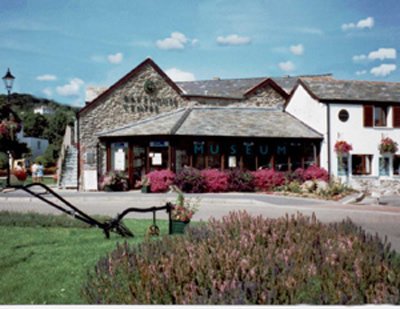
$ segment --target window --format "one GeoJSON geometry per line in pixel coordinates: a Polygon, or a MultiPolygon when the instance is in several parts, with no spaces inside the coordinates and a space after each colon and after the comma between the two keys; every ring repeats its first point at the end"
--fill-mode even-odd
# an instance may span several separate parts
{"type": "Polygon", "coordinates": [[[341,176],[347,176],[348,174],[348,156],[338,156],[338,175],[341,176]]]}
{"type": "Polygon", "coordinates": [[[111,146],[111,170],[114,171],[126,171],[128,168],[128,143],[121,142],[123,143],[112,143],[111,146]]]}
{"type": "Polygon", "coordinates": [[[380,157],[379,160],[379,175],[382,176],[389,176],[390,170],[390,161],[389,157],[380,157]]]}
{"type": "MultiPolygon", "coordinates": [[[[388,108],[387,106],[375,105],[377,106],[371,105],[365,105],[364,108],[364,127],[374,127],[372,126],[381,127],[385,127],[387,126],[387,122],[388,108]]],[[[400,125],[400,115],[399,117],[399,127],[400,125]]]]}
{"type": "Polygon", "coordinates": [[[377,126],[382,127],[386,127],[387,125],[387,111],[389,109],[385,106],[375,106],[374,109],[374,125],[377,126]]]}
{"type": "Polygon", "coordinates": [[[399,155],[395,155],[393,158],[393,174],[399,176],[400,176],[400,157],[399,155]]]}
{"type": "Polygon", "coordinates": [[[352,174],[355,175],[370,175],[371,173],[372,160],[373,156],[371,155],[352,155],[352,174]]]}
{"type": "Polygon", "coordinates": [[[340,121],[344,122],[348,121],[349,117],[349,114],[347,110],[343,109],[338,113],[338,117],[340,121]]]}
{"type": "Polygon", "coordinates": [[[40,150],[41,148],[41,141],[37,141],[37,149],[40,150]]]}

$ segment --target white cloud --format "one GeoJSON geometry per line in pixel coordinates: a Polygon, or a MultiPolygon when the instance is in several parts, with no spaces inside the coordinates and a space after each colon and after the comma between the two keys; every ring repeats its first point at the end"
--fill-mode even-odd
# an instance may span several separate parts
{"type": "Polygon", "coordinates": [[[301,44],[297,44],[299,45],[294,45],[290,46],[290,50],[292,54],[297,55],[303,55],[304,51],[304,46],[301,44]]]}
{"type": "Polygon", "coordinates": [[[46,88],[41,91],[48,97],[52,97],[53,92],[51,88],[46,88]]]}
{"type": "Polygon", "coordinates": [[[396,49],[392,48],[379,48],[377,51],[373,51],[369,53],[368,58],[372,60],[376,60],[377,59],[381,60],[388,59],[396,59],[396,49]]]}
{"type": "Polygon", "coordinates": [[[38,76],[37,75],[36,80],[41,81],[53,81],[57,80],[57,77],[54,75],[49,74],[46,74],[42,75],[38,76]]]}
{"type": "Polygon", "coordinates": [[[191,46],[195,46],[198,45],[199,41],[198,39],[193,39],[191,43],[193,45],[191,46]]]}
{"type": "MultiPolygon", "coordinates": [[[[173,32],[170,37],[166,38],[162,40],[157,40],[156,42],[156,46],[160,49],[166,50],[179,49],[184,49],[187,44],[189,40],[185,35],[179,32],[173,32]]],[[[196,44],[197,43],[197,39],[193,39],[195,40],[192,40],[192,44],[196,44]]]]}
{"type": "Polygon", "coordinates": [[[119,52],[113,55],[113,54],[108,55],[107,58],[109,62],[109,63],[116,64],[120,63],[123,59],[123,54],[119,52]]]}
{"type": "Polygon", "coordinates": [[[295,69],[295,65],[290,61],[285,61],[287,62],[282,62],[278,64],[279,68],[284,71],[287,72],[293,71],[295,69]]]}
{"type": "Polygon", "coordinates": [[[395,71],[397,67],[396,66],[395,64],[382,64],[379,66],[375,67],[370,70],[370,73],[376,76],[379,76],[384,77],[395,71]]]}
{"type": "Polygon", "coordinates": [[[371,29],[374,25],[374,18],[372,17],[367,17],[366,19],[358,21],[357,25],[355,26],[360,29],[367,28],[371,29]]]}
{"type": "Polygon", "coordinates": [[[367,60],[367,56],[363,54],[359,55],[356,55],[352,57],[353,61],[356,62],[360,62],[365,61],[367,60]]]}
{"type": "Polygon", "coordinates": [[[357,76],[364,75],[368,72],[365,70],[358,70],[360,71],[356,71],[355,73],[357,76]]]}
{"type": "Polygon", "coordinates": [[[193,73],[183,71],[179,69],[175,68],[171,68],[165,71],[165,73],[174,81],[192,81],[196,80],[196,79],[193,73]]]}
{"type": "Polygon", "coordinates": [[[90,102],[96,98],[101,94],[108,89],[108,88],[104,86],[89,85],[86,87],[85,96],[85,100],[86,102],[90,102]]]}
{"type": "Polygon", "coordinates": [[[62,86],[60,86],[56,87],[56,91],[59,95],[68,97],[73,96],[78,96],[80,93],[81,88],[84,84],[84,83],[81,79],[77,78],[71,79],[69,83],[62,86]]]}
{"type": "Polygon", "coordinates": [[[217,37],[217,39],[216,40],[219,45],[246,45],[251,43],[251,38],[249,37],[240,36],[236,34],[232,34],[224,37],[222,36],[217,37]]]}
{"type": "Polygon", "coordinates": [[[371,29],[374,25],[374,18],[372,17],[368,17],[365,19],[360,20],[356,23],[341,24],[343,25],[341,27],[343,31],[345,31],[355,29],[362,29],[367,28],[371,29]]]}

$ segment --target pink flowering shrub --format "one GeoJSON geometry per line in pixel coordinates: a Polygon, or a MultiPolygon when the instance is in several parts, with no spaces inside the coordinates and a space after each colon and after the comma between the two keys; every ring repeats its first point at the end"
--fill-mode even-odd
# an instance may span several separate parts
{"type": "Polygon", "coordinates": [[[232,305],[282,305],[304,304],[327,305],[400,304],[400,260],[387,242],[383,242],[379,237],[368,234],[349,220],[332,224],[323,224],[314,217],[306,217],[300,214],[273,219],[260,216],[254,218],[245,212],[231,213],[220,220],[211,219],[208,223],[188,228],[183,237],[172,237],[165,235],[162,239],[135,244],[124,243],[117,245],[116,249],[99,260],[82,289],[82,295],[89,304],[151,304],[211,305],[215,304],[232,305]]]}
{"type": "Polygon", "coordinates": [[[228,179],[228,175],[224,172],[217,169],[207,169],[201,171],[201,174],[204,179],[206,190],[206,192],[225,192],[228,190],[229,184],[228,179]]]}
{"type": "Polygon", "coordinates": [[[304,171],[303,176],[303,181],[312,180],[318,180],[329,181],[329,175],[327,170],[321,167],[319,167],[315,165],[311,165],[304,171]]]}
{"type": "Polygon", "coordinates": [[[281,186],[285,184],[285,177],[283,173],[281,172],[276,171],[273,169],[264,169],[253,172],[254,179],[254,183],[257,189],[263,191],[268,191],[272,190],[277,187],[281,186]]]}
{"type": "Polygon", "coordinates": [[[146,175],[150,183],[150,190],[155,193],[166,192],[169,188],[170,185],[172,185],[175,179],[175,175],[172,171],[165,169],[166,170],[153,171],[146,175]]]}

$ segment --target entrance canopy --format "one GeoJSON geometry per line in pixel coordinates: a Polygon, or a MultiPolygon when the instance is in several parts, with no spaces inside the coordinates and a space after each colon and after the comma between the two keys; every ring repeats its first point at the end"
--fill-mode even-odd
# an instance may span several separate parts
{"type": "Polygon", "coordinates": [[[158,135],[199,136],[251,137],[303,139],[322,139],[322,135],[287,113],[277,109],[251,107],[191,107],[178,109],[169,113],[165,113],[129,124],[125,126],[111,130],[96,133],[96,135],[103,138],[112,137],[143,136],[158,135]]]}

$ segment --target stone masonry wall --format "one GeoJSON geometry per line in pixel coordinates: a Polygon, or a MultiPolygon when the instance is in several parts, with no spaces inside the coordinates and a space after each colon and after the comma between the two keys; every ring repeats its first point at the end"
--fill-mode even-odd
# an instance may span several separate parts
{"type": "Polygon", "coordinates": [[[285,103],[285,99],[274,89],[268,85],[267,86],[259,88],[252,96],[243,101],[239,103],[232,104],[229,106],[236,106],[249,107],[253,106],[264,107],[271,107],[278,108],[282,109],[285,103]]]}
{"type": "MultiPolygon", "coordinates": [[[[137,75],[97,103],[96,105],[81,113],[79,118],[80,154],[81,177],[80,179],[81,189],[83,186],[83,170],[97,170],[96,146],[98,141],[96,133],[120,127],[124,125],[156,114],[170,111],[188,105],[190,102],[182,98],[159,74],[151,65],[145,65],[137,75]],[[144,84],[150,80],[156,85],[156,91],[151,94],[145,93],[144,84]]],[[[100,158],[103,163],[104,159],[100,158]]]]}

